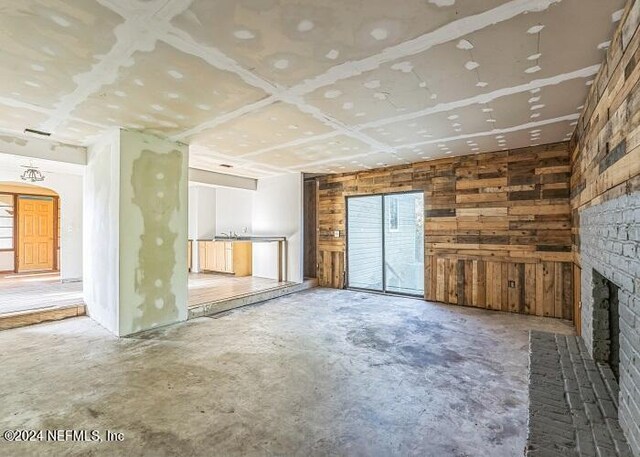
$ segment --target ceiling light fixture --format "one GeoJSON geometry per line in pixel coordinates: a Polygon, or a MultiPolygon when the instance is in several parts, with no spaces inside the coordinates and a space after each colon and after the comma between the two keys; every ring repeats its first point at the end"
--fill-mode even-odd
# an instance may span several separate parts
{"type": "Polygon", "coordinates": [[[19,176],[23,181],[36,182],[40,182],[45,180],[44,175],[39,171],[38,167],[34,167],[31,163],[29,166],[22,166],[26,170],[19,176]]]}

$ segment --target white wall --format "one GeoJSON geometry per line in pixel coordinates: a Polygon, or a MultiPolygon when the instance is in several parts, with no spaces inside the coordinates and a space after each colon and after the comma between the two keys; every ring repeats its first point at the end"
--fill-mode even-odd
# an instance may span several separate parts
{"type": "Polygon", "coordinates": [[[84,192],[84,240],[86,247],[84,254],[84,269],[83,292],[89,315],[100,324],[112,333],[118,334],[119,304],[119,180],[119,131],[105,136],[99,143],[88,148],[88,163],[86,168],[84,192]]]}
{"type": "MultiPolygon", "coordinates": [[[[41,166],[41,170],[45,176],[45,181],[37,184],[54,191],[59,195],[61,204],[60,247],[60,273],[63,280],[81,279],[82,275],[82,257],[83,241],[82,218],[83,196],[83,175],[55,170],[51,171],[46,165],[42,165],[38,160],[32,160],[34,166],[41,166]]],[[[7,182],[23,183],[19,176],[24,170],[20,165],[29,164],[31,160],[2,154],[0,149],[0,181],[7,182]]]]}
{"type": "Polygon", "coordinates": [[[83,177],[75,175],[56,176],[56,182],[52,188],[59,194],[61,210],[60,235],[60,270],[62,280],[82,279],[83,273],[83,177]]]}
{"type": "Polygon", "coordinates": [[[255,191],[220,187],[216,189],[216,207],[215,233],[218,235],[225,233],[234,232],[241,236],[245,234],[249,235],[252,234],[253,218],[253,202],[255,191]]]}
{"type": "Polygon", "coordinates": [[[198,238],[197,234],[198,198],[198,186],[189,186],[188,191],[188,239],[194,240],[198,238]]]}
{"type": "Polygon", "coordinates": [[[199,251],[198,246],[195,240],[204,239],[211,239],[215,236],[216,230],[216,189],[212,187],[197,185],[190,185],[188,189],[189,208],[188,209],[188,233],[189,239],[194,240],[192,247],[192,267],[191,271],[195,273],[199,273],[199,251]]]}
{"type": "Polygon", "coordinates": [[[214,237],[216,232],[216,226],[217,222],[216,217],[216,189],[204,186],[198,186],[198,206],[197,229],[197,238],[202,239],[209,239],[214,237]]]}
{"type": "Polygon", "coordinates": [[[15,251],[0,251],[0,272],[9,272],[14,270],[14,265],[15,251]]]}
{"type": "Polygon", "coordinates": [[[211,187],[193,185],[188,188],[189,196],[189,238],[194,240],[199,239],[210,239],[214,237],[216,233],[216,189],[211,187]]]}
{"type": "MultiPolygon", "coordinates": [[[[253,234],[257,236],[286,236],[288,241],[287,263],[288,265],[288,281],[303,282],[303,177],[301,173],[292,173],[273,177],[259,179],[253,202],[253,234]]],[[[253,247],[253,276],[277,279],[277,243],[255,243],[253,247]]]]}

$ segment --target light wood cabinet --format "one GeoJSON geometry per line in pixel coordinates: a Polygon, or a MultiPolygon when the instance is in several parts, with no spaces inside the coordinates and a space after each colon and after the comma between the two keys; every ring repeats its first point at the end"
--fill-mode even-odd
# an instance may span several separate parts
{"type": "Polygon", "coordinates": [[[212,271],[230,273],[233,271],[225,269],[225,259],[224,255],[225,251],[225,242],[212,242],[213,245],[214,259],[212,271]]]}
{"type": "Polygon", "coordinates": [[[224,254],[224,261],[223,268],[224,266],[224,271],[229,272],[234,272],[233,251],[233,247],[232,243],[225,243],[224,254]]]}
{"type": "Polygon", "coordinates": [[[206,251],[206,242],[198,241],[197,240],[198,258],[198,268],[199,272],[204,270],[207,263],[206,260],[207,260],[206,251]]]}
{"type": "Polygon", "coordinates": [[[248,241],[201,241],[199,244],[199,263],[201,271],[210,271],[233,274],[237,276],[248,276],[252,274],[252,243],[248,241]]]}

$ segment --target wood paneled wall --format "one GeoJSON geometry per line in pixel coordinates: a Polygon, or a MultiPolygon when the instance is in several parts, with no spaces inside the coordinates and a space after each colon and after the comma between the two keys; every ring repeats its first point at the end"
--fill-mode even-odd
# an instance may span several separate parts
{"type": "Polygon", "coordinates": [[[318,226],[317,215],[317,182],[314,180],[305,180],[303,192],[304,204],[304,228],[304,247],[303,260],[304,264],[303,269],[304,277],[309,278],[313,278],[317,277],[317,230],[318,226]]]}
{"type": "Polygon", "coordinates": [[[318,275],[321,286],[344,288],[345,248],[345,196],[420,190],[425,192],[425,296],[427,300],[499,310],[571,319],[573,311],[571,214],[569,200],[569,180],[570,172],[568,143],[560,143],[532,148],[450,158],[349,174],[322,176],[319,180],[318,213],[318,275]]]}
{"type": "Polygon", "coordinates": [[[617,31],[611,43],[605,60],[593,84],[570,146],[572,169],[571,184],[575,261],[577,265],[581,265],[579,249],[580,210],[624,194],[640,191],[640,36],[638,32],[640,23],[640,0],[628,2],[617,31]]]}

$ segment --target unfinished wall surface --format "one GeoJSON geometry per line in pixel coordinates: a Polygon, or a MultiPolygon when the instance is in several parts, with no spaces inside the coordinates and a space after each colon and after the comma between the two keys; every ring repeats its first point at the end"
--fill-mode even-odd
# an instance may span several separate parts
{"type": "Polygon", "coordinates": [[[96,144],[88,148],[88,157],[85,175],[83,215],[84,221],[83,290],[84,298],[90,317],[114,334],[119,334],[118,316],[119,312],[119,299],[118,295],[119,285],[118,267],[119,257],[119,163],[120,157],[119,132],[115,131],[106,135],[96,144]]]}
{"type": "Polygon", "coordinates": [[[640,20],[640,2],[636,0],[628,3],[608,51],[606,60],[594,82],[571,146],[572,170],[571,182],[575,260],[577,271],[581,271],[581,331],[586,344],[592,354],[598,354],[601,348],[594,348],[594,335],[602,323],[594,312],[593,283],[594,270],[619,288],[620,323],[620,422],[635,455],[640,457],[640,201],[640,35],[638,31],[640,20]]]}
{"type": "Polygon", "coordinates": [[[569,198],[569,156],[567,142],[550,145],[417,163],[409,165],[341,175],[329,175],[319,178],[319,218],[318,275],[321,286],[344,288],[345,248],[345,196],[420,190],[424,191],[425,209],[425,299],[434,301],[514,312],[571,319],[573,311],[572,279],[571,228],[569,198]],[[334,237],[334,231],[339,231],[340,237],[334,237]]]}
{"type": "Polygon", "coordinates": [[[187,304],[187,146],[149,135],[126,131],[116,131],[89,149],[86,180],[85,223],[85,298],[90,316],[117,335],[122,336],[186,319],[187,304]]]}
{"type": "Polygon", "coordinates": [[[120,236],[119,247],[120,307],[119,320],[120,334],[125,335],[183,320],[187,318],[187,214],[188,198],[187,175],[188,147],[150,135],[122,130],[120,141],[120,236]]]}
{"type": "MultiPolygon", "coordinates": [[[[302,259],[303,251],[303,178],[301,173],[290,173],[274,177],[259,179],[253,202],[253,235],[258,236],[285,236],[287,240],[287,280],[295,282],[303,282],[303,263],[302,259]]],[[[253,275],[273,279],[277,279],[277,243],[253,243],[253,275]]]]}

